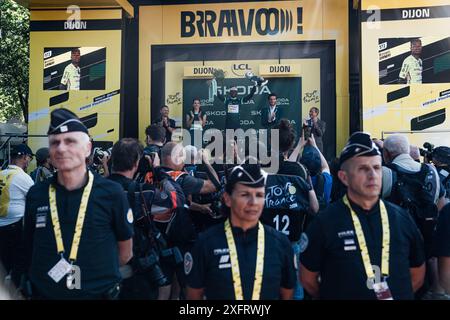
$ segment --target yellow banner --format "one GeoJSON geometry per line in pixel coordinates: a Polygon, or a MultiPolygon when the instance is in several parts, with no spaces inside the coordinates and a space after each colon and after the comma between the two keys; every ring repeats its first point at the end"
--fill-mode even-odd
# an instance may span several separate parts
{"type": "Polygon", "coordinates": [[[299,64],[262,64],[264,65],[259,65],[259,74],[262,76],[279,76],[300,75],[301,73],[301,69],[299,64]]]}
{"type": "Polygon", "coordinates": [[[205,42],[219,38],[221,42],[240,41],[281,41],[296,40],[317,37],[317,33],[322,27],[321,1],[274,1],[267,2],[204,4],[200,7],[196,5],[168,6],[163,7],[163,28],[166,32],[165,41],[177,43],[194,43],[205,42]]]}

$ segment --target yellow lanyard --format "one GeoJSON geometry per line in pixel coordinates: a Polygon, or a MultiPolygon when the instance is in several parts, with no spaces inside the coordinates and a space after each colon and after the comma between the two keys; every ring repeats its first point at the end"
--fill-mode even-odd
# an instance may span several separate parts
{"type": "MultiPolygon", "coordinates": [[[[343,199],[344,203],[350,210],[356,234],[358,242],[361,252],[363,262],[367,277],[375,282],[375,275],[371,263],[365,238],[360,221],[358,217],[351,207],[348,200],[347,195],[345,195],[343,199]]],[[[384,277],[389,277],[389,263],[390,241],[390,229],[387,211],[385,207],[384,202],[380,200],[380,205],[382,228],[383,239],[382,244],[382,251],[381,272],[384,277]]]]}
{"type": "MultiPolygon", "coordinates": [[[[69,260],[73,262],[76,260],[84,221],[89,197],[91,192],[92,187],[94,178],[92,173],[89,170],[88,182],[83,192],[79,209],[71,248],[69,260]]],[[[53,226],[57,247],[58,254],[62,255],[65,251],[62,237],[61,228],[58,215],[56,197],[56,192],[54,186],[50,183],[49,190],[49,198],[51,214],[53,226]]]]}
{"type": "MultiPolygon", "coordinates": [[[[225,222],[225,230],[231,263],[232,275],[235,297],[236,300],[243,300],[243,291],[241,281],[239,265],[237,251],[231,227],[230,221],[228,218],[225,222]]],[[[259,300],[261,291],[263,273],[264,261],[265,241],[264,228],[260,221],[258,223],[258,234],[257,253],[255,273],[255,277],[252,296],[252,300],[259,300]]]]}

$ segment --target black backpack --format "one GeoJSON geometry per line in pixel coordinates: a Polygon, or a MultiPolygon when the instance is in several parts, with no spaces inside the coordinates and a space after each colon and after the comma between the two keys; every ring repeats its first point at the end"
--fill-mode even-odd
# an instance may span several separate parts
{"type": "Polygon", "coordinates": [[[436,220],[438,215],[438,210],[435,203],[436,195],[439,191],[439,179],[436,175],[436,172],[427,164],[421,164],[421,168],[419,172],[413,172],[407,171],[399,166],[394,164],[388,166],[392,171],[392,190],[388,200],[408,210],[418,225],[419,226],[421,221],[428,220],[436,220]]]}
{"type": "Polygon", "coordinates": [[[181,246],[192,243],[196,240],[197,235],[187,208],[187,202],[181,186],[179,179],[183,174],[176,175],[177,172],[167,172],[164,170],[158,170],[155,173],[157,182],[156,185],[170,194],[173,203],[173,207],[165,213],[156,215],[153,217],[156,224],[166,235],[169,242],[174,245],[181,246]]]}

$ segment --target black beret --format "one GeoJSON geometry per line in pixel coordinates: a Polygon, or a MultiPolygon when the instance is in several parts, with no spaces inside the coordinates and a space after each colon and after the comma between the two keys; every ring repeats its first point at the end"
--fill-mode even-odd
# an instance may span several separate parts
{"type": "Polygon", "coordinates": [[[64,108],[60,108],[55,110],[51,112],[51,116],[50,125],[47,134],[50,135],[79,131],[89,134],[87,128],[82,121],[78,118],[76,114],[64,108]]]}
{"type": "Polygon", "coordinates": [[[349,159],[354,157],[363,156],[372,156],[381,155],[379,149],[371,139],[370,135],[368,133],[360,132],[354,132],[350,137],[346,145],[342,151],[340,156],[339,163],[340,168],[344,162],[349,159]]]}
{"type": "Polygon", "coordinates": [[[265,178],[259,164],[249,164],[245,163],[234,167],[231,171],[228,176],[227,181],[225,188],[226,192],[230,194],[237,183],[243,184],[249,187],[255,188],[264,187],[265,185],[265,178]]]}

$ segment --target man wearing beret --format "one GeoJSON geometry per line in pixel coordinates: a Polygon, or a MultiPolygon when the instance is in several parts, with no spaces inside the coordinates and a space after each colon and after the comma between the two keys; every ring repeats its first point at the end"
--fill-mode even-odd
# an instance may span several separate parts
{"type": "Polygon", "coordinates": [[[50,158],[57,171],[53,177],[33,186],[27,195],[24,232],[25,240],[26,265],[31,283],[33,297],[40,299],[113,299],[117,297],[121,278],[118,265],[123,265],[129,261],[132,255],[133,216],[121,186],[87,170],[85,159],[90,155],[92,145],[86,127],[75,114],[68,110],[61,108],[53,111],[48,132],[50,158]]]}
{"type": "Polygon", "coordinates": [[[361,299],[370,300],[413,299],[415,291],[422,285],[425,272],[425,259],[422,237],[410,215],[403,209],[386,201],[380,200],[382,173],[381,154],[367,133],[356,132],[349,139],[340,156],[340,169],[338,173],[339,178],[347,188],[347,193],[343,198],[331,204],[326,210],[321,212],[309,226],[302,238],[301,247],[301,281],[304,287],[313,297],[323,299],[361,299]]]}
{"type": "Polygon", "coordinates": [[[230,217],[223,223],[215,225],[200,235],[192,251],[185,254],[184,268],[188,278],[187,299],[201,300],[205,297],[211,300],[259,300],[292,299],[296,278],[294,263],[294,255],[287,236],[269,226],[263,225],[259,220],[264,206],[265,196],[265,179],[258,165],[244,164],[233,168],[228,177],[224,195],[225,205],[230,208],[230,217]]]}

